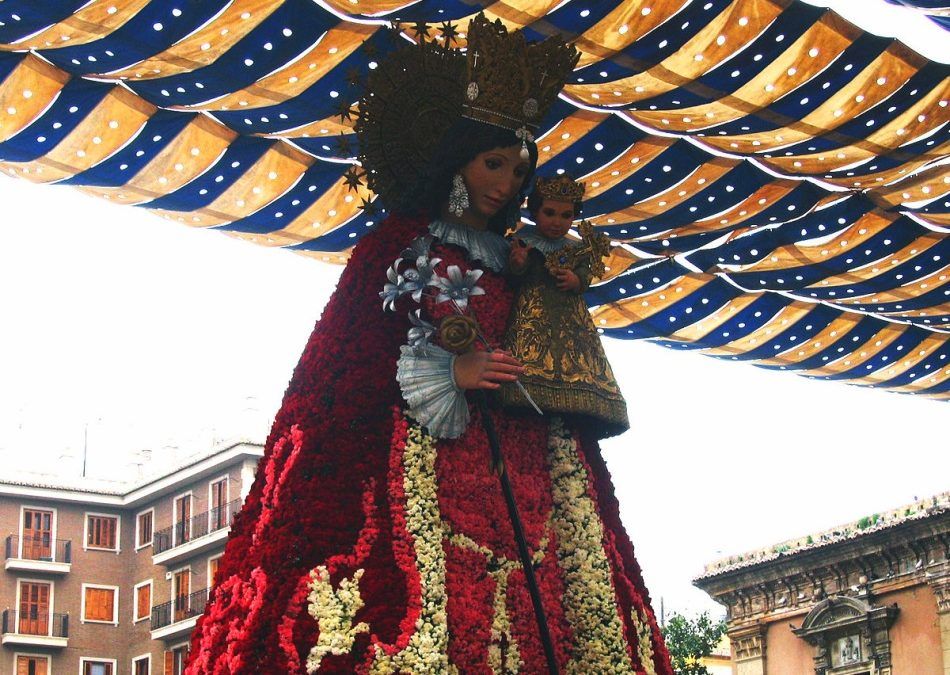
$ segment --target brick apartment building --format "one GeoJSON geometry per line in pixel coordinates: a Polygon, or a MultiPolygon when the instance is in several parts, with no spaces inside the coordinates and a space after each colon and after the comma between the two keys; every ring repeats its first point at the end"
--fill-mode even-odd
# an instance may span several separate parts
{"type": "Polygon", "coordinates": [[[170,471],[128,483],[34,476],[24,481],[0,473],[0,531],[4,570],[0,572],[0,607],[3,613],[0,634],[0,675],[181,675],[190,634],[204,608],[231,521],[249,491],[263,447],[241,441],[192,460],[170,471]]]}

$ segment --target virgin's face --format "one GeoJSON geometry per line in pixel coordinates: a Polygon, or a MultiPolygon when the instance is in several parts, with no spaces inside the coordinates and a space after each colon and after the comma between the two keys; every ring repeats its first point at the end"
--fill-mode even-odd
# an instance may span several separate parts
{"type": "Polygon", "coordinates": [[[543,199],[536,215],[536,224],[538,232],[547,239],[559,239],[568,233],[574,218],[574,203],[543,199]]]}
{"type": "Polygon", "coordinates": [[[469,193],[470,210],[476,218],[486,221],[497,214],[513,199],[518,195],[530,170],[530,164],[520,158],[521,144],[503,148],[496,148],[479,154],[460,170],[469,193]]]}

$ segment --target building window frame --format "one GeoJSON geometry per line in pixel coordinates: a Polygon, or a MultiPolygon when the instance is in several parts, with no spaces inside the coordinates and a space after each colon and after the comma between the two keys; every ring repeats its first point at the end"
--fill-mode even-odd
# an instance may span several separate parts
{"type": "Polygon", "coordinates": [[[113,552],[117,554],[121,553],[121,515],[99,512],[85,511],[84,516],[83,541],[83,549],[87,551],[94,551],[113,552]],[[111,518],[116,521],[115,532],[115,548],[110,548],[95,546],[90,546],[88,543],[90,517],[103,518],[111,518]]]}
{"type": "Polygon", "coordinates": [[[223,502],[219,508],[226,509],[230,501],[230,474],[224,474],[209,481],[208,486],[208,517],[207,530],[209,533],[218,529],[222,529],[229,526],[229,523],[221,528],[212,529],[213,497],[213,486],[221,482],[225,483],[225,494],[223,502]]]}
{"type": "Polygon", "coordinates": [[[51,662],[51,656],[47,654],[42,654],[22,652],[15,652],[13,655],[13,668],[12,673],[16,674],[18,672],[17,668],[19,659],[22,657],[38,659],[42,659],[46,661],[47,666],[46,671],[47,675],[50,675],[52,663],[51,662]]]}
{"type": "Polygon", "coordinates": [[[102,584],[88,583],[81,583],[81,590],[80,622],[84,624],[88,623],[95,624],[119,626],[118,608],[119,600],[119,586],[102,584]],[[90,589],[113,590],[113,603],[112,614],[113,618],[112,621],[86,618],[86,589],[90,589]]]}
{"type": "Polygon", "coordinates": [[[78,671],[79,675],[85,675],[85,667],[87,663],[106,663],[111,665],[111,675],[118,675],[117,668],[117,660],[103,657],[89,657],[81,656],[79,662],[79,669],[78,671]]]}
{"type": "MultiPolygon", "coordinates": [[[[173,675],[175,675],[174,670],[174,653],[180,649],[184,649],[183,660],[187,660],[189,649],[190,643],[186,641],[186,642],[177,643],[173,645],[169,645],[165,650],[165,652],[172,654],[172,661],[173,675]]],[[[182,672],[185,670],[182,668],[182,672]]]]}
{"type": "Polygon", "coordinates": [[[152,546],[154,541],[155,525],[155,508],[153,507],[136,513],[135,519],[135,550],[137,551],[152,546]],[[140,517],[148,513],[151,513],[151,530],[149,540],[144,543],[140,543],[140,517]]]}
{"type": "Polygon", "coordinates": [[[19,626],[21,606],[21,589],[23,583],[27,583],[44,584],[49,586],[49,599],[47,611],[47,627],[45,636],[52,636],[53,622],[55,611],[55,581],[50,579],[28,578],[17,577],[16,582],[16,612],[17,620],[16,633],[20,635],[19,626]]]}
{"type": "Polygon", "coordinates": [[[194,518],[195,502],[193,489],[176,495],[172,498],[172,548],[192,541],[192,519],[194,518]],[[177,507],[177,502],[183,498],[187,498],[189,506],[187,519],[181,522],[187,523],[187,536],[184,536],[184,528],[182,528],[182,533],[179,533],[179,525],[177,507]]]}
{"type": "Polygon", "coordinates": [[[206,565],[206,579],[207,583],[206,588],[210,589],[209,590],[209,594],[213,586],[214,580],[213,576],[211,572],[211,566],[212,562],[216,561],[220,561],[223,557],[223,552],[211,556],[207,558],[206,565]]]}
{"type": "Polygon", "coordinates": [[[34,511],[45,511],[52,512],[51,535],[51,542],[52,558],[54,562],[56,558],[56,549],[58,518],[58,510],[54,507],[25,504],[21,504],[20,508],[18,528],[18,544],[17,557],[23,560],[23,544],[24,540],[23,525],[25,511],[29,510],[34,511]]]}
{"type": "Polygon", "coordinates": [[[153,579],[150,578],[134,585],[133,590],[132,608],[133,612],[133,624],[143,621],[151,618],[151,612],[154,605],[154,588],[153,579]],[[139,589],[149,585],[149,606],[145,616],[138,616],[138,595],[139,589]]]}
{"type": "Polygon", "coordinates": [[[144,660],[147,664],[147,674],[150,675],[152,674],[152,657],[151,653],[147,653],[142,655],[131,658],[131,675],[136,675],[136,665],[144,660]]]}

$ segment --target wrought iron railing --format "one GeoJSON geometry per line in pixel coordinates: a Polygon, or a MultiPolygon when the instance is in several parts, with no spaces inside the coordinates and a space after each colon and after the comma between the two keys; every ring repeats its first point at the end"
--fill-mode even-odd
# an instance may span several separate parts
{"type": "Polygon", "coordinates": [[[153,607],[151,617],[151,629],[155,630],[202,614],[208,601],[209,589],[205,588],[186,595],[177,596],[170,601],[153,607]]]}
{"type": "Polygon", "coordinates": [[[6,538],[5,547],[5,554],[7,559],[12,559],[10,558],[50,562],[71,563],[71,540],[52,540],[50,535],[29,535],[21,538],[15,535],[10,535],[6,538]]]}
{"type": "Polygon", "coordinates": [[[7,609],[2,612],[2,634],[27,635],[68,638],[69,620],[69,614],[50,613],[37,609],[23,612],[7,609]]]}
{"type": "Polygon", "coordinates": [[[233,516],[241,509],[242,500],[234,500],[222,506],[215,508],[179,522],[172,526],[154,533],[153,544],[153,555],[158,554],[184,544],[215,531],[223,529],[230,526],[233,516]]]}

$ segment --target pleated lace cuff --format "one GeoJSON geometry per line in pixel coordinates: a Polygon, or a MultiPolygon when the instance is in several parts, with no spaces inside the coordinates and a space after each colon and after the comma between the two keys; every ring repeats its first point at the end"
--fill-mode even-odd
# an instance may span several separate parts
{"type": "Polygon", "coordinates": [[[413,418],[426,427],[431,435],[441,438],[458,438],[468,426],[470,416],[464,392],[455,383],[453,373],[455,355],[435,345],[429,345],[423,350],[416,350],[408,346],[401,347],[401,356],[397,363],[396,377],[413,418]]]}

